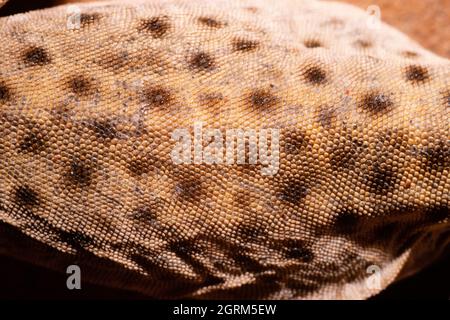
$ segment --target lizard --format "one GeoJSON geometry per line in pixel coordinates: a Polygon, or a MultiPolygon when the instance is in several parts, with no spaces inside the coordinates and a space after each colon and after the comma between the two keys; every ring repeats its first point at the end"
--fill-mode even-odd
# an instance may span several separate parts
{"type": "Polygon", "coordinates": [[[0,253],[63,272],[68,265],[78,264],[86,281],[137,291],[157,299],[364,299],[376,294],[395,281],[419,271],[449,249],[450,142],[450,62],[424,49],[405,35],[350,5],[329,1],[129,0],[77,4],[78,25],[72,25],[72,7],[62,6],[0,18],[1,49],[0,60],[0,253]],[[195,122],[212,129],[279,129],[279,141],[272,136],[268,143],[280,147],[269,152],[280,159],[274,175],[262,175],[262,163],[174,163],[171,155],[176,144],[173,133],[183,127],[192,135],[195,122]]]}

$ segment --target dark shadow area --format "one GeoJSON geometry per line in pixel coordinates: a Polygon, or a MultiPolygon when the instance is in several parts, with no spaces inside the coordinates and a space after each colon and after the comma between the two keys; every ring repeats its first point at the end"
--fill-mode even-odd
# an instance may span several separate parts
{"type": "Polygon", "coordinates": [[[378,295],[372,298],[373,300],[400,299],[429,299],[450,300],[450,253],[448,253],[434,264],[417,274],[393,284],[381,293],[378,295]]]}
{"type": "MultiPolygon", "coordinates": [[[[58,299],[69,300],[73,299],[77,300],[84,299],[149,299],[144,295],[133,292],[105,287],[83,282],[81,290],[67,290],[66,285],[67,275],[35,266],[13,259],[4,256],[0,256],[0,273],[2,276],[0,280],[0,299],[58,299]]],[[[448,300],[450,296],[450,253],[448,255],[429,268],[412,277],[403,280],[392,285],[384,291],[372,299],[376,300],[399,299],[433,299],[448,300]]]]}
{"type": "Polygon", "coordinates": [[[32,300],[47,299],[65,299],[63,300],[81,299],[149,299],[147,297],[134,292],[130,292],[125,290],[113,289],[88,283],[82,281],[80,290],[68,290],[66,286],[67,275],[47,269],[31,265],[21,261],[3,256],[0,256],[0,274],[2,275],[0,281],[0,299],[28,299],[32,300]]]}
{"type": "Polygon", "coordinates": [[[0,17],[3,16],[14,15],[12,14],[23,13],[32,10],[47,8],[52,7],[58,4],[58,0],[10,0],[7,4],[0,9],[0,17]]]}

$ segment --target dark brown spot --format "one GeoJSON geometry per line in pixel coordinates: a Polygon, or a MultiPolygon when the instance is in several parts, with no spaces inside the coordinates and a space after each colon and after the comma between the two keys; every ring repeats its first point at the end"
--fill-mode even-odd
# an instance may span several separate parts
{"type": "Polygon", "coordinates": [[[306,247],[303,241],[297,240],[288,240],[290,241],[286,241],[283,245],[285,257],[289,259],[292,259],[306,263],[310,262],[314,259],[314,255],[312,251],[306,247]]]}
{"type": "Polygon", "coordinates": [[[23,59],[26,64],[30,66],[43,66],[48,64],[51,63],[51,59],[48,53],[44,48],[38,47],[32,47],[25,51],[25,52],[23,56],[23,59]]]}
{"type": "MultiPolygon", "coordinates": [[[[262,266],[258,260],[245,254],[247,252],[242,252],[241,248],[235,245],[231,246],[228,244],[226,245],[222,245],[223,250],[228,253],[227,254],[232,262],[233,260],[233,266],[238,267],[234,270],[239,269],[240,272],[245,271],[253,272],[258,273],[264,271],[264,266],[262,266]]],[[[244,240],[249,238],[245,236],[239,237],[244,240]]],[[[239,273],[232,272],[238,275],[239,273]]],[[[238,228],[237,232],[240,232],[238,228]]],[[[228,270],[232,270],[230,267],[228,270]]]]}
{"type": "Polygon", "coordinates": [[[8,101],[11,99],[12,95],[11,91],[7,85],[2,81],[0,81],[0,102],[3,103],[8,101]]]}
{"type": "Polygon", "coordinates": [[[373,168],[366,178],[367,184],[371,191],[376,194],[385,194],[390,191],[394,189],[396,181],[396,177],[393,171],[385,166],[376,162],[373,168]]]}
{"type": "Polygon", "coordinates": [[[306,80],[312,84],[317,85],[325,84],[327,81],[326,72],[322,69],[320,67],[314,66],[313,67],[309,67],[303,72],[303,76],[304,76],[306,80]]]}
{"type": "Polygon", "coordinates": [[[282,200],[290,203],[296,205],[303,199],[307,196],[308,192],[308,190],[306,186],[303,182],[299,181],[289,181],[282,189],[278,197],[282,200]]]}
{"type": "Polygon", "coordinates": [[[25,136],[18,146],[19,151],[25,153],[31,152],[36,154],[40,152],[45,146],[45,144],[42,135],[38,133],[34,132],[31,132],[25,136]]]}
{"type": "Polygon", "coordinates": [[[432,147],[428,147],[424,149],[422,153],[424,156],[426,161],[425,162],[426,167],[430,170],[442,170],[450,167],[450,146],[442,141],[440,141],[432,147]]]}
{"type": "Polygon", "coordinates": [[[149,206],[142,206],[133,210],[131,217],[136,220],[143,222],[150,222],[150,223],[154,222],[157,218],[157,213],[149,206]]]}
{"type": "Polygon", "coordinates": [[[82,27],[84,27],[93,24],[99,20],[100,18],[100,14],[96,13],[81,13],[80,16],[80,23],[82,27]]]}
{"type": "Polygon", "coordinates": [[[76,76],[68,80],[68,86],[71,91],[78,96],[87,96],[93,93],[93,86],[90,80],[83,76],[76,76]]]}
{"type": "Polygon", "coordinates": [[[278,98],[272,94],[269,90],[265,89],[255,89],[250,95],[250,102],[253,107],[259,109],[265,109],[274,107],[278,101],[278,98]]]}
{"type": "Polygon", "coordinates": [[[34,206],[35,206],[39,204],[39,198],[37,193],[27,185],[25,185],[17,188],[14,192],[14,197],[15,201],[18,205],[27,207],[34,206]]]}
{"type": "Polygon", "coordinates": [[[321,47],[322,45],[320,41],[312,39],[308,39],[310,40],[305,40],[304,43],[305,47],[310,48],[314,48],[321,47]]]}
{"type": "Polygon", "coordinates": [[[319,108],[318,113],[318,121],[322,126],[323,127],[329,129],[332,125],[336,118],[335,110],[331,107],[327,106],[323,106],[319,108]]]}
{"type": "Polygon", "coordinates": [[[234,39],[232,44],[233,46],[233,50],[235,51],[248,52],[253,51],[259,47],[260,45],[260,43],[256,41],[243,39],[234,39]]]}
{"type": "Polygon", "coordinates": [[[408,66],[405,70],[405,76],[407,80],[416,84],[421,83],[425,81],[430,78],[428,71],[425,67],[414,65],[410,65],[412,66],[408,66]]]}
{"type": "Polygon", "coordinates": [[[151,87],[147,88],[144,92],[145,101],[150,107],[159,108],[166,108],[172,105],[173,101],[174,100],[172,95],[169,90],[159,86],[155,86],[157,87],[151,87]]]}
{"type": "Polygon", "coordinates": [[[168,32],[170,28],[170,24],[168,18],[164,16],[160,16],[162,17],[155,17],[141,21],[141,23],[138,30],[143,31],[150,32],[153,38],[158,39],[162,38],[167,35],[167,31],[168,32]]]}
{"type": "Polygon", "coordinates": [[[215,67],[215,62],[212,56],[208,54],[203,52],[200,52],[195,54],[190,58],[188,62],[191,69],[194,69],[198,71],[210,71],[214,69],[215,67]]]}
{"type": "Polygon", "coordinates": [[[372,92],[365,95],[362,99],[360,103],[360,108],[372,114],[378,114],[390,111],[393,106],[393,102],[391,101],[390,97],[384,94],[376,92],[372,92]]]}
{"type": "Polygon", "coordinates": [[[78,231],[72,231],[68,232],[63,230],[60,230],[59,235],[59,239],[73,248],[77,250],[83,249],[90,246],[94,244],[94,239],[78,231]]]}
{"type": "Polygon", "coordinates": [[[186,179],[176,184],[175,189],[175,194],[176,194],[183,200],[185,200],[197,202],[199,201],[202,193],[202,184],[200,180],[196,179],[186,179]]]}
{"type": "Polygon", "coordinates": [[[185,240],[181,240],[170,242],[169,243],[169,250],[175,253],[175,254],[184,258],[189,257],[194,253],[198,252],[199,250],[194,240],[185,240]]]}
{"type": "Polygon", "coordinates": [[[100,121],[94,121],[90,126],[90,127],[94,132],[98,138],[105,140],[108,140],[113,139],[117,137],[117,131],[116,126],[112,121],[108,120],[104,120],[100,121]]]}
{"type": "Polygon", "coordinates": [[[330,161],[331,166],[335,168],[349,168],[353,166],[356,162],[355,155],[349,150],[344,146],[333,147],[331,154],[330,161]]]}
{"type": "Polygon", "coordinates": [[[366,40],[365,40],[360,39],[354,42],[355,46],[362,48],[368,48],[372,47],[372,43],[370,41],[366,40]]]}
{"type": "Polygon", "coordinates": [[[225,24],[216,20],[216,19],[209,17],[202,17],[198,18],[198,20],[199,23],[209,27],[212,28],[220,28],[224,26],[225,24]]]}
{"type": "Polygon", "coordinates": [[[237,234],[238,234],[240,238],[247,242],[252,241],[256,241],[259,239],[264,238],[265,232],[263,227],[259,225],[255,225],[254,223],[245,222],[245,223],[240,224],[237,230],[237,234]]]}
{"type": "Polygon", "coordinates": [[[85,187],[91,184],[92,180],[92,171],[91,167],[84,163],[79,160],[75,160],[70,164],[70,168],[67,175],[68,180],[72,183],[79,186],[85,187]]]}

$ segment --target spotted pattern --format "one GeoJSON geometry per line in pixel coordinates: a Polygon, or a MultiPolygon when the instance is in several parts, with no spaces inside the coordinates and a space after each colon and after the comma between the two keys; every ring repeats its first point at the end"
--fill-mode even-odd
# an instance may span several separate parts
{"type": "Polygon", "coordinates": [[[67,83],[69,90],[77,96],[81,97],[85,97],[90,95],[93,93],[94,89],[93,85],[91,80],[86,77],[82,75],[78,75],[69,79],[67,83]]]}
{"type": "MultiPolygon", "coordinates": [[[[126,9],[126,24],[109,11],[118,4],[104,6],[89,5],[81,15],[81,30],[46,35],[40,30],[23,28],[24,22],[12,20],[12,29],[1,34],[10,44],[0,71],[0,170],[4,170],[0,203],[0,234],[8,227],[40,240],[80,261],[96,261],[98,269],[113,267],[142,290],[158,297],[233,298],[299,298],[334,291],[339,293],[344,284],[359,283],[367,276],[367,265],[383,265],[414,245],[425,231],[449,223],[448,187],[449,149],[445,122],[450,104],[450,95],[443,76],[446,66],[412,43],[407,46],[388,37],[381,57],[378,30],[368,37],[340,16],[339,12],[323,11],[316,31],[303,28],[302,14],[298,17],[299,29],[279,22],[274,27],[265,20],[272,11],[262,7],[233,6],[240,15],[210,11],[207,7],[192,14],[184,6],[171,6],[169,2],[151,10],[126,9]],[[261,165],[175,165],[168,159],[174,142],[169,137],[175,128],[190,127],[192,119],[203,119],[205,126],[226,129],[236,126],[255,129],[280,128],[280,169],[273,178],[260,175],[261,165]],[[422,125],[431,119],[438,125],[425,129],[422,125]],[[405,106],[412,96],[419,103],[405,106]],[[344,26],[356,29],[346,34],[344,26]]],[[[51,18],[42,27],[53,23],[51,18]]]]}
{"type": "Polygon", "coordinates": [[[44,149],[46,144],[44,140],[44,137],[39,133],[33,132],[29,132],[20,142],[18,146],[18,148],[19,152],[24,153],[32,153],[37,154],[44,149]]]}
{"type": "Polygon", "coordinates": [[[370,41],[361,39],[358,39],[355,43],[354,42],[355,46],[360,48],[365,49],[372,47],[373,45],[370,41]]]}
{"type": "Polygon", "coordinates": [[[200,198],[202,194],[202,184],[200,180],[198,179],[194,179],[188,178],[190,179],[184,179],[179,182],[175,187],[175,193],[179,198],[179,199],[187,201],[199,201],[200,198]]]}
{"type": "Polygon", "coordinates": [[[303,241],[289,240],[291,241],[287,241],[284,244],[285,250],[284,248],[286,258],[295,260],[300,261],[304,263],[311,263],[314,259],[314,253],[307,247],[303,241]]]}
{"type": "Polygon", "coordinates": [[[189,64],[190,68],[196,71],[202,72],[203,71],[210,71],[214,69],[215,67],[215,63],[214,59],[211,55],[204,52],[200,52],[195,54],[189,59],[189,64]]]}
{"type": "Polygon", "coordinates": [[[44,66],[50,64],[52,60],[51,59],[50,55],[47,51],[47,50],[41,47],[33,46],[35,47],[31,47],[25,51],[23,55],[23,59],[26,65],[31,66],[44,66]]]}
{"type": "Polygon", "coordinates": [[[132,218],[135,220],[146,222],[154,222],[157,218],[157,213],[152,210],[152,208],[148,206],[143,206],[136,208],[132,213],[132,218]]]}
{"type": "Polygon", "coordinates": [[[426,160],[425,164],[428,170],[443,170],[446,168],[450,168],[450,146],[448,142],[447,143],[443,141],[439,141],[430,147],[424,147],[423,154],[426,160]]]}
{"type": "Polygon", "coordinates": [[[251,92],[250,97],[250,104],[256,109],[265,109],[273,107],[277,104],[278,100],[278,99],[270,90],[266,89],[256,89],[251,92]]]}
{"type": "Polygon", "coordinates": [[[390,191],[392,191],[395,187],[396,180],[395,173],[391,169],[387,168],[380,164],[376,163],[372,171],[368,173],[367,184],[371,192],[377,194],[385,194],[390,191]]]}
{"type": "Polygon", "coordinates": [[[36,191],[35,191],[28,186],[24,185],[19,187],[14,191],[14,198],[16,202],[17,203],[22,206],[28,207],[32,207],[38,205],[39,205],[39,197],[36,191]]]}
{"type": "Polygon", "coordinates": [[[259,49],[260,44],[258,41],[243,39],[235,39],[233,42],[232,47],[233,45],[233,50],[239,52],[248,52],[256,50],[258,47],[259,49]]]}
{"type": "Polygon", "coordinates": [[[204,25],[211,28],[221,28],[227,24],[222,22],[221,22],[216,19],[209,17],[200,17],[199,19],[198,17],[198,22],[202,25],[204,25]]]}
{"type": "Polygon", "coordinates": [[[405,76],[408,81],[417,84],[422,83],[429,79],[430,77],[428,70],[425,67],[414,65],[410,66],[408,66],[405,70],[405,76]]]}
{"type": "Polygon", "coordinates": [[[320,41],[312,39],[308,39],[310,40],[303,41],[305,42],[303,43],[305,47],[310,48],[315,48],[322,47],[322,43],[320,41]]]}
{"type": "Polygon", "coordinates": [[[165,38],[168,34],[170,30],[171,26],[168,17],[164,16],[158,16],[160,17],[155,17],[148,19],[142,20],[140,24],[139,29],[141,32],[148,32],[155,39],[160,39],[165,38]]]}
{"type": "Polygon", "coordinates": [[[311,84],[316,85],[322,85],[327,83],[327,75],[325,71],[321,68],[317,66],[312,66],[306,68],[303,73],[305,80],[311,84]]]}
{"type": "Polygon", "coordinates": [[[150,107],[159,108],[166,108],[170,106],[173,102],[174,101],[174,97],[173,96],[169,90],[163,87],[159,86],[153,86],[145,89],[144,94],[145,101],[150,107]]]}
{"type": "Polygon", "coordinates": [[[303,199],[308,195],[308,189],[304,181],[298,180],[294,180],[296,181],[288,181],[285,185],[280,192],[279,197],[282,200],[289,203],[296,205],[303,199]]]}
{"type": "Polygon", "coordinates": [[[117,132],[116,125],[110,120],[103,120],[101,121],[94,121],[90,126],[90,128],[95,132],[96,136],[103,140],[108,140],[116,138],[118,133],[117,132]]]}
{"type": "Polygon", "coordinates": [[[394,106],[394,105],[389,95],[377,92],[370,92],[363,97],[359,105],[361,109],[368,112],[372,114],[381,114],[390,111],[394,106]]]}
{"type": "Polygon", "coordinates": [[[97,13],[81,13],[80,16],[80,23],[82,27],[86,27],[87,26],[92,25],[99,21],[101,17],[101,15],[97,13]]]}
{"type": "Polygon", "coordinates": [[[4,103],[10,100],[11,100],[12,95],[11,90],[3,81],[0,81],[0,103],[4,103]]]}
{"type": "Polygon", "coordinates": [[[90,237],[78,231],[69,231],[71,232],[63,231],[61,230],[59,233],[59,237],[61,241],[76,249],[77,250],[81,250],[85,249],[90,246],[94,243],[94,240],[90,237]]]}
{"type": "Polygon", "coordinates": [[[93,176],[92,168],[87,164],[80,160],[76,159],[70,163],[70,167],[67,173],[67,180],[71,183],[76,186],[85,187],[89,186],[92,182],[92,174],[93,176]]]}

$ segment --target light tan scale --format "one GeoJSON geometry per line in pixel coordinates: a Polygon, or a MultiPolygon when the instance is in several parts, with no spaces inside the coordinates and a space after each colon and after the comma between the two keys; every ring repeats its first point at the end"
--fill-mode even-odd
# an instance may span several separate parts
{"type": "Polygon", "coordinates": [[[130,0],[79,4],[78,26],[72,27],[73,7],[63,6],[0,18],[0,177],[0,253],[62,271],[75,261],[83,270],[83,280],[136,291],[158,298],[250,298],[257,299],[368,298],[395,281],[422,269],[449,248],[450,174],[450,62],[429,52],[399,32],[354,7],[329,1],[130,0]],[[175,164],[170,155],[177,142],[171,136],[176,129],[185,128],[193,135],[195,123],[202,123],[204,129],[219,129],[224,136],[228,129],[276,129],[280,132],[279,167],[274,175],[262,175],[263,164],[175,164]],[[373,270],[377,270],[377,285],[373,285],[373,270]]]}

